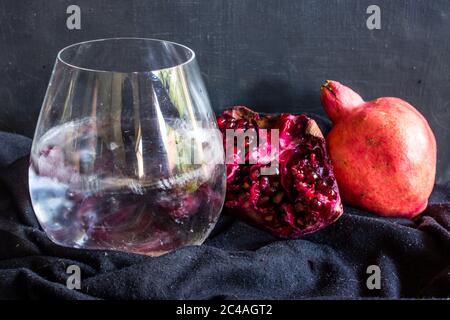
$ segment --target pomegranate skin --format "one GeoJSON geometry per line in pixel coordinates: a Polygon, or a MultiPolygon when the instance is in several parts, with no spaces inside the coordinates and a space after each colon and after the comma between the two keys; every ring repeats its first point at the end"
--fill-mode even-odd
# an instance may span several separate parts
{"type": "Polygon", "coordinates": [[[366,102],[351,89],[335,81],[328,81],[321,87],[321,100],[325,110],[333,123],[333,127],[327,138],[327,145],[343,201],[348,204],[369,210],[383,216],[413,218],[425,210],[434,185],[436,170],[436,141],[434,135],[425,118],[410,104],[398,98],[385,97],[366,102]]]}

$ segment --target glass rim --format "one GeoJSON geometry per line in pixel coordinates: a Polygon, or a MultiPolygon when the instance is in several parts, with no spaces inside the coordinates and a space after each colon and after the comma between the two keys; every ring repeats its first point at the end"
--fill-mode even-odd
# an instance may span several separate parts
{"type": "Polygon", "coordinates": [[[172,41],[154,38],[138,37],[112,37],[110,38],[101,38],[83,41],[71,44],[63,48],[58,51],[56,60],[61,63],[71,68],[89,72],[102,73],[134,74],[142,74],[149,73],[178,68],[188,64],[194,61],[196,57],[195,51],[185,45],[172,41]],[[74,47],[92,43],[111,41],[113,40],[140,40],[149,41],[157,43],[165,43],[170,44],[183,49],[190,53],[190,57],[181,63],[168,67],[164,68],[147,70],[143,71],[132,71],[128,72],[120,71],[108,70],[104,70],[88,68],[76,65],[68,62],[64,60],[61,56],[65,51],[74,47]]]}

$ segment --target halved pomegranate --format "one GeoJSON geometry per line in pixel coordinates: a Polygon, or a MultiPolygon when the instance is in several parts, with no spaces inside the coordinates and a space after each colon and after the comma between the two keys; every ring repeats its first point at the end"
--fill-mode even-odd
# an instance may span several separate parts
{"type": "Polygon", "coordinates": [[[318,230],[330,224],[339,218],[343,212],[340,196],[330,160],[327,154],[325,140],[315,121],[304,115],[281,114],[277,115],[261,115],[246,107],[238,106],[225,110],[217,119],[218,125],[224,137],[224,144],[226,148],[226,129],[242,130],[255,129],[259,143],[254,149],[250,150],[248,141],[243,155],[235,145],[233,163],[227,163],[227,193],[224,207],[230,212],[254,225],[282,238],[295,238],[318,230]],[[260,157],[258,162],[251,164],[248,160],[267,153],[271,148],[270,133],[272,129],[278,129],[279,139],[278,155],[279,166],[274,175],[261,175],[261,168],[271,166],[270,162],[274,158],[260,157]],[[268,137],[262,141],[260,129],[266,129],[268,137]],[[248,161],[242,165],[239,160],[243,157],[248,161]]]}

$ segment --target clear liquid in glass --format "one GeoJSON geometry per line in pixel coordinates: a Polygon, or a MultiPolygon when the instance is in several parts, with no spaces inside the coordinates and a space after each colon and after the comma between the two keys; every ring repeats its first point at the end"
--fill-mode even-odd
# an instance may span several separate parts
{"type": "MultiPolygon", "coordinates": [[[[35,143],[32,151],[29,172],[29,186],[34,210],[43,229],[54,242],[69,247],[97,249],[113,249],[151,255],[159,255],[182,246],[201,244],[210,232],[217,220],[223,203],[225,165],[211,159],[201,164],[170,164],[170,156],[164,165],[155,164],[150,168],[144,168],[142,164],[151,162],[146,157],[161,158],[153,153],[141,149],[141,157],[136,157],[137,149],[151,145],[151,141],[143,141],[132,143],[125,141],[136,141],[133,130],[122,130],[122,144],[111,142],[102,134],[110,125],[91,118],[84,118],[54,127],[44,134],[35,143]]],[[[214,151],[221,147],[202,143],[203,156],[214,157],[214,151]]]]}

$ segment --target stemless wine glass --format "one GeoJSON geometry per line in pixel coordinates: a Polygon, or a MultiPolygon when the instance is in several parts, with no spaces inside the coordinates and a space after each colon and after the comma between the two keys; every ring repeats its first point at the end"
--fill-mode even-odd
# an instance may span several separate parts
{"type": "Polygon", "coordinates": [[[193,51],[183,45],[161,40],[138,38],[114,38],[82,42],[64,48],[58,54],[39,118],[33,141],[29,171],[29,185],[33,208],[42,227],[51,240],[63,246],[94,249],[111,249],[151,255],[159,255],[185,245],[197,245],[203,242],[217,222],[225,197],[225,173],[223,145],[193,51]]]}

